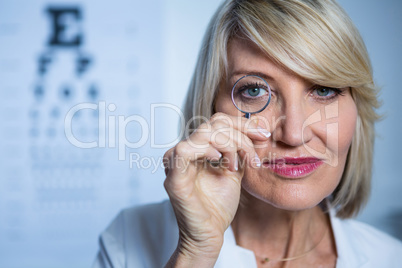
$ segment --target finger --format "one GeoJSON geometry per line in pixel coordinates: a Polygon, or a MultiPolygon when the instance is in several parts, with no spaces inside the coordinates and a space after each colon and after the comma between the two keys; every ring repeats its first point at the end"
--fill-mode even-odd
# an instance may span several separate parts
{"type": "Polygon", "coordinates": [[[182,158],[188,161],[194,161],[202,158],[215,159],[219,159],[222,155],[219,150],[211,146],[208,135],[203,137],[204,141],[196,143],[193,143],[188,140],[181,142],[173,148],[173,156],[182,158]]]}
{"type": "Polygon", "coordinates": [[[166,153],[168,159],[167,162],[168,170],[169,170],[168,174],[172,176],[181,175],[180,178],[190,170],[192,166],[197,166],[200,160],[204,162],[207,160],[213,162],[220,161],[218,160],[222,157],[222,153],[215,149],[211,144],[206,141],[202,147],[198,146],[193,146],[186,141],[182,141],[173,148],[166,153]]]}
{"type": "Polygon", "coordinates": [[[229,171],[233,172],[237,172],[239,169],[239,158],[237,152],[237,151],[233,152],[228,152],[224,153],[221,162],[221,166],[228,169],[229,171]]]}
{"type": "Polygon", "coordinates": [[[163,157],[163,162],[165,174],[167,176],[169,173],[170,159],[173,154],[174,148],[173,146],[172,148],[171,148],[167,151],[165,153],[163,157]]]}
{"type": "Polygon", "coordinates": [[[269,122],[263,117],[259,116],[255,116],[251,119],[243,118],[245,117],[232,116],[222,113],[217,113],[212,116],[210,120],[210,124],[216,129],[223,128],[233,128],[238,130],[242,132],[247,135],[250,139],[263,140],[268,140],[271,135],[270,131],[266,128],[269,128],[269,122]]]}
{"type": "Polygon", "coordinates": [[[255,151],[254,146],[250,138],[245,135],[241,132],[235,129],[231,129],[233,130],[229,133],[221,130],[215,131],[211,134],[210,143],[219,151],[225,156],[229,159],[229,166],[231,171],[238,170],[239,162],[247,162],[252,167],[257,168],[261,166],[261,161],[255,151]],[[243,152],[239,160],[236,153],[240,152],[239,151],[243,152]]]}
{"type": "MultiPolygon", "coordinates": [[[[241,149],[243,149],[248,157],[242,159],[248,161],[252,167],[260,167],[260,161],[255,152],[251,139],[242,132],[228,125],[228,122],[235,122],[237,121],[219,120],[217,116],[215,120],[210,124],[204,123],[192,134],[188,140],[177,145],[174,150],[174,155],[179,158],[175,160],[175,164],[179,160],[181,165],[176,166],[182,167],[188,165],[188,162],[197,160],[201,158],[208,158],[208,151],[211,153],[210,158],[219,157],[219,152],[225,154],[229,170],[234,171],[238,171],[238,158],[236,152],[241,149]],[[208,148],[211,143],[216,149],[216,151],[212,151],[208,148]]],[[[251,122],[253,126],[252,120],[246,120],[246,122],[251,122]]],[[[223,118],[223,115],[219,118],[223,118]]],[[[229,119],[234,119],[234,117],[229,119]]],[[[249,135],[254,135],[253,133],[249,135]]]]}

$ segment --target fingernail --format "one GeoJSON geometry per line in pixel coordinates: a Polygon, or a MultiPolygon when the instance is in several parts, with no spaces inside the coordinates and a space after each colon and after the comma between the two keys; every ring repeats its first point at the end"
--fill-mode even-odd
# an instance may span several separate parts
{"type": "Polygon", "coordinates": [[[261,161],[257,153],[256,152],[255,157],[256,166],[259,167],[261,166],[261,161]]]}
{"type": "Polygon", "coordinates": [[[238,169],[238,157],[236,153],[234,160],[233,167],[235,172],[236,171],[237,173],[238,169]]]}
{"type": "Polygon", "coordinates": [[[265,136],[267,138],[269,138],[271,135],[271,133],[267,130],[259,126],[257,128],[259,132],[265,136]]]}

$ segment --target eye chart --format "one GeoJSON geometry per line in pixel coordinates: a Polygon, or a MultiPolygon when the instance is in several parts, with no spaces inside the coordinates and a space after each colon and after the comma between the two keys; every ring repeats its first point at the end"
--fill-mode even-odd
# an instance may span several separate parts
{"type": "Polygon", "coordinates": [[[161,104],[166,93],[162,69],[164,65],[163,52],[163,1],[120,1],[4,1],[0,3],[0,64],[1,134],[0,219],[0,267],[84,267],[93,261],[97,248],[97,236],[121,209],[130,205],[162,199],[165,195],[162,184],[164,178],[161,157],[166,149],[162,145],[175,140],[176,126],[169,128],[163,115],[172,110],[161,104]],[[165,135],[155,133],[167,128],[165,135]]]}

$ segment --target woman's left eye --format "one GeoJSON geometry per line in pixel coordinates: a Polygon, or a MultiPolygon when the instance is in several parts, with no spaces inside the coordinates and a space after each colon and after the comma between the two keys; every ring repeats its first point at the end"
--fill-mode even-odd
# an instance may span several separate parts
{"type": "Polygon", "coordinates": [[[313,95],[320,98],[329,98],[334,97],[337,95],[341,94],[342,91],[340,89],[327,87],[317,87],[313,89],[312,94],[313,95]]]}

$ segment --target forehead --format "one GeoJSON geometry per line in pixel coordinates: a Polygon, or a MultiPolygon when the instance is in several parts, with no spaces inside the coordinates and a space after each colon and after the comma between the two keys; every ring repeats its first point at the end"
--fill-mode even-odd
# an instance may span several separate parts
{"type": "Polygon", "coordinates": [[[246,67],[259,66],[263,66],[265,61],[269,61],[268,57],[256,44],[245,38],[234,38],[229,42],[228,49],[228,65],[229,73],[235,69],[243,66],[246,67]]]}
{"type": "Polygon", "coordinates": [[[246,38],[234,38],[229,42],[228,47],[228,79],[231,80],[238,78],[246,74],[260,74],[263,76],[274,77],[278,76],[287,75],[296,76],[293,72],[271,59],[263,50],[250,40],[246,38]]]}

